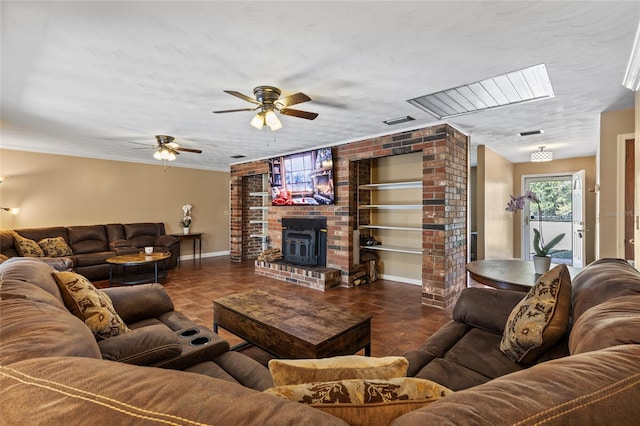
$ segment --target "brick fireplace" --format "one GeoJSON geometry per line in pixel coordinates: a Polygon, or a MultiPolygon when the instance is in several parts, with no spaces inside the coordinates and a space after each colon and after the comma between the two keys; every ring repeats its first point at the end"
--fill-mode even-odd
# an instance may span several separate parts
{"type": "MultiPolygon", "coordinates": [[[[282,222],[284,218],[326,217],[326,267],[282,266],[296,271],[277,271],[282,274],[295,273],[297,279],[324,272],[310,271],[306,268],[323,268],[339,276],[340,286],[352,287],[352,277],[364,269],[362,263],[355,264],[354,229],[356,223],[358,191],[356,183],[359,179],[357,163],[369,159],[410,153],[421,152],[423,161],[422,190],[422,304],[437,307],[447,307],[453,304],[466,285],[467,235],[467,209],[468,137],[449,125],[442,124],[434,126],[367,139],[333,147],[335,199],[335,205],[268,207],[268,243],[270,248],[282,247],[282,222]]],[[[232,261],[255,259],[262,248],[249,235],[249,205],[247,185],[268,173],[267,160],[231,165],[231,186],[230,255],[232,261]]],[[[274,273],[273,269],[256,264],[256,270],[266,267],[265,273],[274,273]]]]}

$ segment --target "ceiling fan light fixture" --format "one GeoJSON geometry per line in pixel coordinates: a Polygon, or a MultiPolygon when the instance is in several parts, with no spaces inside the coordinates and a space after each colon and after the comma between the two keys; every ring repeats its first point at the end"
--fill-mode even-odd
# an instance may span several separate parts
{"type": "Polygon", "coordinates": [[[258,112],[253,118],[249,124],[259,130],[261,130],[264,125],[265,121],[264,114],[263,112],[258,112]]]}
{"type": "Polygon", "coordinates": [[[539,151],[535,151],[531,153],[531,161],[534,162],[541,162],[552,161],[553,159],[553,153],[554,152],[543,149],[546,147],[543,146],[539,147],[539,151]]]}
{"type": "Polygon", "coordinates": [[[273,110],[268,110],[265,114],[265,121],[266,123],[272,131],[278,130],[282,128],[282,124],[273,110]]]}

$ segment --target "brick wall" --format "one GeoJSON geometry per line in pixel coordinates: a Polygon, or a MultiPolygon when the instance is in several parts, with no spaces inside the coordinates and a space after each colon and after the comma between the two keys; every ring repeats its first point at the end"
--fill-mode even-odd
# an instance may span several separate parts
{"type": "MultiPolygon", "coordinates": [[[[268,212],[270,247],[281,247],[281,217],[308,217],[323,216],[327,218],[327,267],[340,269],[343,286],[350,286],[349,276],[362,268],[358,265],[353,265],[353,231],[356,221],[358,192],[356,182],[368,179],[362,170],[367,168],[368,159],[418,152],[423,152],[423,211],[422,304],[444,308],[453,304],[466,284],[467,206],[468,138],[449,125],[438,125],[417,130],[368,139],[334,147],[334,185],[336,192],[336,204],[328,206],[283,206],[270,208],[268,212]]],[[[268,173],[267,160],[263,160],[231,166],[231,261],[251,260],[256,257],[255,242],[249,238],[246,199],[247,188],[254,181],[248,177],[268,173]]]]}

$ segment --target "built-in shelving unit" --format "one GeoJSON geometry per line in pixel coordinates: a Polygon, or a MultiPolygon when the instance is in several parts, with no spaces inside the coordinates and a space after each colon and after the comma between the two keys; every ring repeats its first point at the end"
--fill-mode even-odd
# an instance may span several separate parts
{"type": "Polygon", "coordinates": [[[413,284],[421,284],[422,264],[422,237],[423,233],[422,222],[422,158],[420,154],[409,154],[370,160],[362,163],[358,167],[366,167],[357,174],[365,183],[357,182],[358,194],[357,207],[359,212],[357,223],[357,239],[364,235],[373,237],[380,244],[366,245],[359,241],[359,249],[378,252],[381,277],[413,284]]]}
{"type": "MultiPolygon", "coordinates": [[[[262,231],[259,233],[250,234],[250,238],[258,238],[262,239],[263,250],[267,248],[268,244],[268,224],[269,192],[265,191],[261,191],[257,192],[250,192],[248,196],[255,197],[261,197],[261,206],[252,206],[248,208],[251,210],[258,210],[262,212],[261,218],[248,221],[251,224],[262,224],[262,231]]],[[[262,184],[263,189],[267,187],[268,184],[267,175],[263,175],[262,184]]]]}
{"type": "MultiPolygon", "coordinates": [[[[400,182],[395,182],[364,184],[359,186],[358,190],[375,191],[395,190],[408,189],[417,189],[422,187],[422,181],[402,181],[400,182]]],[[[374,223],[359,225],[359,229],[365,229],[395,231],[411,231],[422,232],[421,222],[413,224],[410,223],[405,226],[380,224],[374,223]]],[[[373,204],[359,205],[358,209],[381,210],[422,210],[422,204],[373,204]]],[[[421,248],[405,246],[388,245],[384,244],[374,246],[364,245],[361,248],[384,251],[413,254],[422,254],[423,250],[421,248]]]]}

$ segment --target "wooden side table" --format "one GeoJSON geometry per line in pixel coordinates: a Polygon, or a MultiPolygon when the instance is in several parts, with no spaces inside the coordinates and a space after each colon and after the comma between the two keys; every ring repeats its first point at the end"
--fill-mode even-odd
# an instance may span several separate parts
{"type": "MultiPolygon", "coordinates": [[[[202,242],[201,240],[203,233],[193,233],[185,234],[175,233],[170,235],[178,238],[181,241],[179,242],[191,240],[193,241],[193,259],[195,262],[196,256],[196,242],[197,240],[199,249],[198,254],[199,261],[201,261],[201,256],[202,242]]],[[[180,262],[180,255],[178,258],[178,262],[180,262]]]]}

